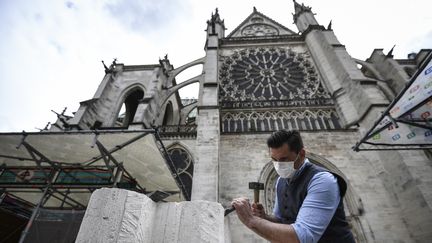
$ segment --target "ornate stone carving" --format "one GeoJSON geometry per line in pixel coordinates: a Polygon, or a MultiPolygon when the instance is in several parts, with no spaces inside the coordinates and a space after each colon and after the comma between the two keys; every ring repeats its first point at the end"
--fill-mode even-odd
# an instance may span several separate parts
{"type": "Polygon", "coordinates": [[[278,177],[278,175],[274,169],[272,169],[269,176],[266,179],[266,181],[264,185],[264,206],[267,213],[272,213],[274,208],[275,203],[276,189],[275,191],[276,184],[278,177]]]}
{"type": "Polygon", "coordinates": [[[284,110],[262,111],[222,111],[221,124],[222,133],[253,132],[258,132],[273,131],[282,129],[311,130],[332,130],[341,128],[338,116],[334,109],[330,108],[328,109],[306,110],[284,110]]]}
{"type": "Polygon", "coordinates": [[[338,116],[334,107],[334,102],[330,95],[324,88],[308,53],[296,53],[290,49],[278,48],[256,48],[235,50],[233,54],[222,58],[222,63],[219,74],[220,81],[219,100],[221,109],[221,133],[254,132],[263,132],[284,129],[313,130],[329,130],[341,128],[338,116]]]}
{"type": "Polygon", "coordinates": [[[185,183],[186,190],[187,190],[189,195],[191,195],[193,176],[193,161],[192,157],[186,150],[179,146],[175,145],[167,150],[168,153],[176,168],[177,173],[179,176],[182,182],[185,183]]]}
{"type": "Polygon", "coordinates": [[[266,36],[279,35],[279,30],[274,27],[273,26],[261,23],[256,23],[258,24],[252,24],[247,26],[243,28],[241,32],[242,36],[266,36]]]}
{"type": "Polygon", "coordinates": [[[314,99],[330,99],[330,95],[324,89],[320,81],[313,65],[307,53],[296,53],[289,49],[275,48],[260,48],[258,49],[244,49],[237,51],[232,55],[224,58],[220,70],[220,101],[223,107],[223,102],[238,101],[242,102],[255,101],[275,100],[314,99]]]}
{"type": "Polygon", "coordinates": [[[196,138],[197,130],[197,126],[195,125],[167,125],[165,126],[160,126],[159,129],[160,136],[163,138],[196,138]]]}

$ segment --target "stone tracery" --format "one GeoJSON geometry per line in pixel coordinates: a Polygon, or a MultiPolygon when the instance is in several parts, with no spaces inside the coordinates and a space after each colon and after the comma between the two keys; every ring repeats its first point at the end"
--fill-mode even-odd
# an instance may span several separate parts
{"type": "Polygon", "coordinates": [[[185,149],[178,145],[177,145],[170,147],[167,151],[175,165],[176,169],[178,175],[186,185],[185,186],[189,193],[191,193],[192,188],[193,172],[193,161],[192,157],[185,149]]]}
{"type": "Polygon", "coordinates": [[[241,30],[242,36],[267,36],[278,35],[279,33],[279,31],[274,27],[270,25],[261,23],[257,23],[246,26],[241,30]]]}
{"type": "Polygon", "coordinates": [[[339,119],[334,107],[334,102],[330,95],[324,88],[317,73],[308,53],[297,53],[290,49],[278,48],[250,48],[237,50],[231,55],[222,57],[222,62],[219,74],[220,81],[219,92],[219,100],[221,108],[221,128],[223,133],[272,131],[282,129],[318,130],[341,129],[339,119]]]}
{"type": "Polygon", "coordinates": [[[274,48],[261,48],[257,49],[244,49],[237,51],[232,55],[224,58],[220,71],[220,101],[235,101],[274,100],[301,99],[318,99],[322,98],[326,99],[330,98],[329,94],[325,91],[312,64],[308,59],[308,53],[296,53],[290,49],[274,48]]]}
{"type": "Polygon", "coordinates": [[[258,132],[271,131],[283,129],[310,130],[324,130],[341,129],[337,113],[332,109],[325,109],[311,110],[307,110],[296,110],[262,111],[242,111],[238,112],[227,111],[223,113],[221,118],[222,120],[221,128],[223,133],[250,132],[258,132]]]}

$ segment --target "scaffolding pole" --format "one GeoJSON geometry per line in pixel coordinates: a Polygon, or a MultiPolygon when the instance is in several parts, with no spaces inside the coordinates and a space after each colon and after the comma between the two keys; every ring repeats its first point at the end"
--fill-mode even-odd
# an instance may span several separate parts
{"type": "Polygon", "coordinates": [[[49,189],[49,186],[47,186],[44,191],[40,200],[36,206],[33,210],[32,214],[24,230],[23,230],[20,238],[19,243],[23,243],[26,237],[29,232],[31,226],[36,217],[37,213],[38,213],[39,209],[44,201],[49,189]]]}

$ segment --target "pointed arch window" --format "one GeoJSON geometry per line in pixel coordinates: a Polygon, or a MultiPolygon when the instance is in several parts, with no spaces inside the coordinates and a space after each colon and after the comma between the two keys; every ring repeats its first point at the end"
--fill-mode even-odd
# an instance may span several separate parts
{"type": "Polygon", "coordinates": [[[180,145],[174,145],[167,149],[169,155],[174,164],[180,180],[184,185],[188,193],[188,195],[191,195],[192,189],[193,174],[194,164],[193,159],[190,153],[180,145]]]}
{"type": "Polygon", "coordinates": [[[119,114],[117,118],[115,126],[123,127],[127,127],[133,122],[139,103],[140,100],[144,97],[144,93],[141,89],[137,89],[137,90],[132,91],[125,99],[119,112],[119,114]]]}
{"type": "Polygon", "coordinates": [[[166,104],[165,112],[162,125],[163,123],[164,127],[166,125],[174,125],[173,112],[173,107],[171,102],[168,102],[167,106],[166,104]]]}
{"type": "Polygon", "coordinates": [[[187,116],[186,121],[186,125],[192,125],[196,124],[197,109],[196,107],[190,111],[187,116]]]}

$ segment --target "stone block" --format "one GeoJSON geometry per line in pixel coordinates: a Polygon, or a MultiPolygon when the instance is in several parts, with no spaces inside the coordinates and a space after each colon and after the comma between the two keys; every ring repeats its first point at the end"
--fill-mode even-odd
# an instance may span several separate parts
{"type": "Polygon", "coordinates": [[[227,229],[224,224],[224,210],[220,203],[204,201],[195,201],[164,203],[155,203],[145,195],[126,190],[113,188],[103,188],[95,191],[92,195],[77,237],[76,242],[80,243],[89,242],[138,242],[142,243],[159,242],[209,242],[220,243],[227,242],[228,237],[224,234],[227,229]]]}

